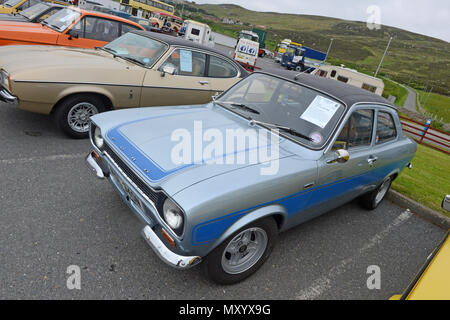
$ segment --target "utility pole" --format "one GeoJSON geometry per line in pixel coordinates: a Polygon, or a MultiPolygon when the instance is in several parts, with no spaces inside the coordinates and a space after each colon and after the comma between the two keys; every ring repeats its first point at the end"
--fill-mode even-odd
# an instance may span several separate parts
{"type": "Polygon", "coordinates": [[[330,52],[334,39],[332,37],[331,39],[328,50],[327,51],[326,57],[324,62],[326,61],[330,52]]]}
{"type": "Polygon", "coordinates": [[[425,100],[423,104],[424,106],[425,107],[427,103],[434,88],[433,85],[428,93],[428,95],[425,100]]]}
{"type": "Polygon", "coordinates": [[[387,53],[391,43],[392,39],[393,41],[393,36],[392,38],[391,36],[387,46],[383,56],[377,69],[374,76],[377,77],[378,74],[385,57],[387,53]]]}
{"type": "Polygon", "coordinates": [[[181,18],[182,19],[183,19],[184,5],[184,0],[182,4],[181,18]]]}

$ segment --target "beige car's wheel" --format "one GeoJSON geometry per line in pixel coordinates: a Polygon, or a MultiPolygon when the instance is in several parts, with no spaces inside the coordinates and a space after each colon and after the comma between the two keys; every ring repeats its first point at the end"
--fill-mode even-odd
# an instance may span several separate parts
{"type": "Polygon", "coordinates": [[[59,128],[70,137],[77,139],[87,138],[89,135],[89,118],[94,115],[103,111],[105,108],[103,101],[97,96],[89,94],[79,94],[67,98],[60,102],[55,112],[55,120],[59,128]]]}

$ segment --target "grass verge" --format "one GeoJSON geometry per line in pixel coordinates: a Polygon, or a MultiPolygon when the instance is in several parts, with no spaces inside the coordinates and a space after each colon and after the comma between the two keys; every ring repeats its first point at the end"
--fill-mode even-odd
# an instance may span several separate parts
{"type": "Polygon", "coordinates": [[[450,156],[446,154],[422,145],[418,145],[418,150],[412,162],[414,166],[412,170],[405,169],[395,181],[392,186],[393,189],[418,202],[449,217],[450,213],[441,208],[441,204],[443,199],[446,194],[450,194],[450,156]]]}
{"type": "Polygon", "coordinates": [[[450,123],[450,97],[433,93],[429,94],[423,91],[418,91],[420,99],[421,104],[425,111],[436,117],[438,121],[445,123],[450,123]]]}

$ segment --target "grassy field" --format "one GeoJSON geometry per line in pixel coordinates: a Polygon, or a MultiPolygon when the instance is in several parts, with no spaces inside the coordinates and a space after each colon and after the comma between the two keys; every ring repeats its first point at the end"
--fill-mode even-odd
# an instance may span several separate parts
{"type": "Polygon", "coordinates": [[[408,91],[405,88],[390,80],[385,78],[382,78],[383,82],[384,82],[385,86],[383,94],[383,97],[387,98],[391,95],[396,97],[395,105],[397,105],[403,107],[405,103],[406,99],[408,95],[408,91]]]}
{"type": "Polygon", "coordinates": [[[442,200],[446,194],[450,194],[450,156],[446,154],[418,144],[418,150],[416,155],[412,162],[414,166],[412,170],[405,169],[396,180],[393,184],[392,188],[397,191],[418,202],[423,204],[432,209],[440,212],[450,217],[450,213],[441,209],[442,200]]]}
{"type": "Polygon", "coordinates": [[[450,123],[450,97],[432,93],[430,95],[423,91],[418,91],[420,99],[421,104],[425,111],[436,117],[438,121],[446,123],[450,123]]]}
{"type": "Polygon", "coordinates": [[[185,4],[185,17],[201,17],[211,23],[214,31],[222,31],[226,30],[226,34],[235,35],[242,29],[249,29],[251,25],[265,25],[268,32],[267,47],[274,50],[275,45],[283,39],[288,38],[312,48],[326,52],[330,43],[330,38],[334,39],[333,46],[330,53],[330,58],[341,61],[347,66],[369,74],[373,75],[384,52],[390,36],[394,37],[391,46],[380,73],[400,83],[407,83],[411,86],[423,90],[427,84],[434,87],[436,92],[450,96],[450,43],[448,42],[392,27],[384,26],[379,30],[369,30],[365,23],[318,16],[285,14],[269,12],[256,12],[231,4],[216,5],[208,4],[185,4]],[[245,25],[228,25],[221,22],[224,17],[237,21],[241,21],[245,25]]]}

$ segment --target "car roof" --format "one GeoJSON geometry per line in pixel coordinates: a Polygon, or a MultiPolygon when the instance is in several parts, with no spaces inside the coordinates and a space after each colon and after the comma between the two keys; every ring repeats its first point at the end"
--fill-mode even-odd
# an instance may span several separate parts
{"type": "Polygon", "coordinates": [[[165,42],[171,46],[180,46],[189,47],[202,50],[211,52],[226,58],[231,61],[233,61],[236,66],[238,66],[241,72],[241,77],[247,77],[248,73],[240,64],[236,62],[230,57],[226,55],[220,51],[216,49],[212,48],[196,43],[192,41],[186,40],[179,37],[173,36],[155,32],[135,30],[132,30],[131,32],[139,35],[165,42]]]}
{"type": "Polygon", "coordinates": [[[357,103],[369,103],[382,104],[397,109],[397,108],[386,99],[367,90],[335,80],[309,74],[292,71],[282,70],[271,70],[271,72],[255,72],[258,73],[271,74],[312,88],[334,97],[343,102],[349,107],[357,103]]]}

